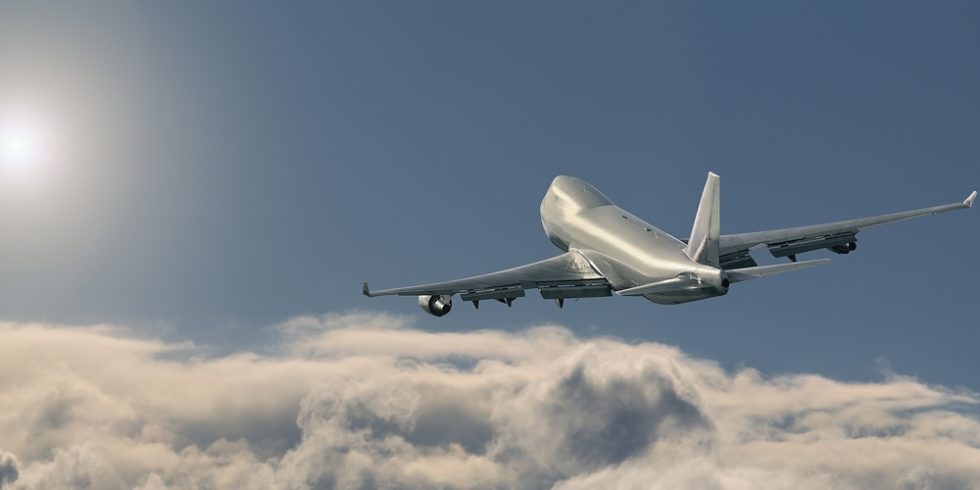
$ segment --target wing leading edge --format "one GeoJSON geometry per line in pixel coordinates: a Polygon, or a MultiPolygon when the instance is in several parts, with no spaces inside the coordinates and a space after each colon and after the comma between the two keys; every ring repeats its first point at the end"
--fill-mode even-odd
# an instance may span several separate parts
{"type": "Polygon", "coordinates": [[[372,291],[365,282],[362,293],[369,297],[389,295],[416,296],[427,295],[452,295],[460,292],[463,301],[477,301],[487,299],[505,300],[525,296],[524,290],[538,288],[545,299],[555,299],[609,296],[611,293],[608,281],[591,266],[587,259],[573,249],[561,255],[529,264],[487,274],[449,281],[413,286],[372,291]]]}
{"type": "Polygon", "coordinates": [[[746,233],[721,235],[719,241],[722,267],[726,269],[738,268],[756,265],[748,253],[749,249],[765,245],[775,257],[787,256],[794,261],[796,254],[826,248],[842,254],[856,248],[856,234],[864,229],[883,224],[972,207],[977,195],[975,190],[964,201],[955,203],[870,217],[847,220],[822,224],[746,233]]]}

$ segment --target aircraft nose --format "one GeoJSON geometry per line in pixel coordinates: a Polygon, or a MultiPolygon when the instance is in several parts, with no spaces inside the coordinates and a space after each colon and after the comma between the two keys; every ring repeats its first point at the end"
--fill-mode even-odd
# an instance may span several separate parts
{"type": "Polygon", "coordinates": [[[550,190],[552,194],[556,194],[573,203],[578,207],[588,209],[612,204],[612,202],[594,187],[581,179],[565,175],[558,175],[553,181],[550,190]]]}

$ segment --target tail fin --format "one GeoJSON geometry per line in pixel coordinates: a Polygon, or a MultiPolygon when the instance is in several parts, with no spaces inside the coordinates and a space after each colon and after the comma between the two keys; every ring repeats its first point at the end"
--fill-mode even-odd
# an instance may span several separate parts
{"type": "Polygon", "coordinates": [[[720,177],[713,172],[709,172],[688,243],[685,252],[691,259],[703,264],[719,267],[720,204],[720,177]]]}

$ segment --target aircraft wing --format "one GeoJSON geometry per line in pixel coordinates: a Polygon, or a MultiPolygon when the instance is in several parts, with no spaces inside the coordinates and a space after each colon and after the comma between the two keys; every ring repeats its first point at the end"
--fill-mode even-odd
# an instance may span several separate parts
{"type": "Polygon", "coordinates": [[[364,283],[363,293],[368,296],[397,295],[419,296],[424,295],[452,295],[460,292],[463,301],[477,301],[487,299],[495,299],[508,302],[515,298],[525,296],[524,290],[538,288],[545,299],[557,299],[607,296],[611,294],[608,281],[591,266],[589,261],[574,249],[559,256],[525,265],[487,274],[449,281],[413,286],[373,291],[364,283]]]}
{"type": "Polygon", "coordinates": [[[736,234],[721,235],[719,241],[719,251],[721,266],[725,269],[732,269],[756,266],[755,262],[749,254],[749,248],[766,246],[774,257],[788,257],[795,262],[796,254],[825,248],[840,253],[847,253],[856,247],[856,235],[860,230],[883,224],[972,207],[977,194],[975,190],[964,201],[955,203],[870,217],[847,220],[830,223],[773,230],[736,234]]]}

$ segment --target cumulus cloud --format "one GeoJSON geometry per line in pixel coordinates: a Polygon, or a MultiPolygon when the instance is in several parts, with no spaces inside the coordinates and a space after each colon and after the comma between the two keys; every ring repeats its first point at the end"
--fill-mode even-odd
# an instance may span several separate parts
{"type": "Polygon", "coordinates": [[[7,484],[11,484],[17,480],[19,475],[18,462],[15,456],[0,449],[0,488],[3,488],[7,484]]]}
{"type": "Polygon", "coordinates": [[[980,395],[923,383],[893,374],[876,383],[847,383],[812,375],[766,376],[749,368],[730,373],[711,361],[691,357],[675,348],[655,343],[629,343],[607,338],[580,338],[556,325],[516,332],[486,331],[435,333],[414,329],[405,318],[368,313],[293,318],[278,327],[280,341],[271,352],[214,356],[192,345],[136,338],[120,328],[0,324],[0,487],[25,489],[74,488],[180,489],[187,488],[323,489],[332,488],[913,488],[980,488],[980,395]]]}

